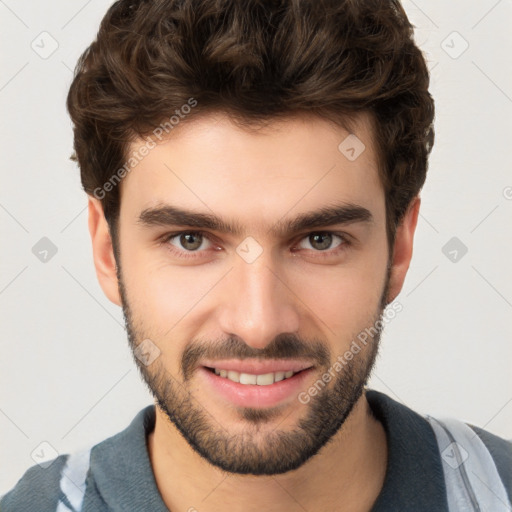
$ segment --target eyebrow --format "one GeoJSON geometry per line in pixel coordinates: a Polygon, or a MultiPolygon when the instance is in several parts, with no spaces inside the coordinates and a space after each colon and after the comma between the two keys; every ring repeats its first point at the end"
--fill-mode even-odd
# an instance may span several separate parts
{"type": "MultiPolygon", "coordinates": [[[[282,219],[277,222],[269,229],[269,233],[276,237],[290,236],[306,230],[340,224],[363,223],[373,223],[373,215],[369,210],[361,206],[352,204],[343,204],[327,207],[323,207],[315,211],[303,213],[292,219],[282,219]]],[[[140,214],[137,223],[145,227],[160,226],[177,226],[211,230],[231,234],[235,236],[242,236],[246,230],[243,225],[238,222],[228,222],[213,214],[197,212],[179,208],[169,205],[163,205],[143,210],[140,214]]]]}

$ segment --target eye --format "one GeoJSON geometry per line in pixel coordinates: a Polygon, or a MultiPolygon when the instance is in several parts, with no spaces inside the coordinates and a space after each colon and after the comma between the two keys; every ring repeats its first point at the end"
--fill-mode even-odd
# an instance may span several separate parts
{"type": "Polygon", "coordinates": [[[309,248],[304,246],[304,242],[308,242],[315,252],[321,252],[339,248],[343,246],[348,243],[344,236],[337,234],[329,232],[315,232],[310,234],[303,238],[301,242],[297,247],[304,249],[308,249],[309,248]],[[333,248],[333,241],[336,237],[339,241],[333,248]]]}
{"type": "Polygon", "coordinates": [[[174,247],[179,251],[190,252],[199,252],[200,249],[207,249],[203,245],[206,240],[209,244],[209,240],[205,237],[203,233],[199,232],[180,232],[182,233],[173,234],[166,237],[165,242],[168,243],[174,247]]]}

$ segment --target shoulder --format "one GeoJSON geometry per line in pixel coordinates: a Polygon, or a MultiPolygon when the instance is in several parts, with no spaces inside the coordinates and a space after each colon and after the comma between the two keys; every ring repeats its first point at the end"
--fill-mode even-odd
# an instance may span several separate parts
{"type": "Polygon", "coordinates": [[[501,479],[508,493],[510,501],[512,502],[512,439],[505,439],[489,432],[481,428],[471,424],[467,424],[478,436],[485,446],[491,455],[493,459],[501,479]]]}
{"type": "Polygon", "coordinates": [[[476,454],[484,452],[489,454],[495,463],[500,475],[507,475],[509,479],[512,477],[512,440],[503,438],[472,424],[453,417],[443,418],[433,418],[427,414],[426,418],[434,429],[439,438],[439,427],[446,432],[445,443],[449,443],[458,442],[460,446],[469,452],[476,454]]]}
{"type": "Polygon", "coordinates": [[[498,436],[484,429],[469,423],[466,423],[480,438],[490,452],[496,454],[500,458],[502,458],[509,462],[509,469],[512,469],[512,439],[506,439],[498,436]]]}
{"type": "Polygon", "coordinates": [[[60,495],[60,483],[62,471],[65,465],[69,455],[61,455],[49,463],[43,466],[35,465],[29,468],[23,475],[14,487],[6,494],[0,498],[0,510],[3,512],[28,512],[35,511],[39,512],[56,511],[60,495]]]}
{"type": "MultiPolygon", "coordinates": [[[[468,488],[477,489],[478,495],[486,497],[486,482],[492,492],[491,498],[503,503],[512,502],[512,441],[493,434],[483,429],[454,418],[437,418],[419,413],[381,393],[374,390],[367,390],[366,395],[373,415],[385,426],[388,442],[388,464],[386,477],[388,484],[383,490],[379,504],[394,510],[401,510],[414,501],[415,510],[448,510],[448,501],[453,493],[459,494],[468,488]]],[[[502,510],[495,507],[487,507],[486,510],[502,510]]]]}
{"type": "MultiPolygon", "coordinates": [[[[476,495],[483,503],[487,504],[486,509],[493,510],[501,510],[502,504],[512,503],[512,442],[471,424],[452,417],[436,418],[427,415],[426,417],[436,434],[448,488],[464,488],[468,490],[467,495],[469,500],[474,499],[476,495]]],[[[452,492],[452,498],[454,502],[459,499],[458,492],[452,492]]]]}
{"type": "MultiPolygon", "coordinates": [[[[154,425],[155,415],[154,406],[148,406],[137,414],[128,427],[106,439],[68,454],[64,454],[46,463],[30,467],[11,490],[0,498],[0,512],[54,512],[58,510],[75,510],[90,503],[89,509],[98,512],[100,508],[99,502],[103,499],[97,486],[113,479],[118,483],[126,480],[126,473],[133,468],[126,461],[146,460],[146,473],[152,476],[150,463],[146,450],[146,434],[154,425]],[[126,471],[119,469],[124,464],[126,471]]],[[[103,492],[117,493],[116,486],[104,485],[103,492]]]]}

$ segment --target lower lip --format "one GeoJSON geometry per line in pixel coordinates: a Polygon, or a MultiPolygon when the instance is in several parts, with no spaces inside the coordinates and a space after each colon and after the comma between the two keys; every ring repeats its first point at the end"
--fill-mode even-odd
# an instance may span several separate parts
{"type": "Polygon", "coordinates": [[[302,389],[305,379],[312,373],[313,368],[301,371],[293,376],[273,384],[264,386],[247,384],[247,385],[234,382],[225,377],[221,377],[204,367],[199,367],[198,372],[201,378],[205,379],[205,384],[222,396],[237,406],[259,408],[276,406],[290,397],[298,395],[302,389]]]}

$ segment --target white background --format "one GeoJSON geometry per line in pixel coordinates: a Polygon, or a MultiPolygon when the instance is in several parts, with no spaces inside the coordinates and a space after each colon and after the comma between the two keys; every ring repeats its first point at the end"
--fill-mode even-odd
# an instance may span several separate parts
{"type": "MultiPolygon", "coordinates": [[[[0,0],[0,110],[1,171],[0,212],[1,241],[0,294],[1,326],[0,389],[0,495],[12,487],[27,468],[35,464],[30,454],[46,441],[59,453],[67,453],[97,442],[125,428],[137,412],[152,401],[138,375],[128,347],[121,310],[105,298],[96,280],[87,226],[86,197],[80,185],[78,168],[68,159],[72,151],[72,130],[64,104],[76,60],[93,38],[110,2],[105,0],[73,1],[0,0]],[[48,237],[59,251],[47,264],[36,259],[31,248],[43,237],[48,237]],[[52,42],[43,30],[58,42],[58,49],[45,60],[31,48],[32,41],[49,51],[52,42]]],[[[512,143],[511,0],[482,0],[475,2],[436,0],[406,0],[403,4],[416,28],[416,40],[426,52],[432,72],[432,90],[437,106],[436,139],[423,199],[412,265],[400,298],[404,310],[386,327],[379,360],[371,385],[419,412],[457,417],[512,439],[512,240],[512,178],[510,148],[512,143]],[[468,253],[454,263],[443,254],[442,247],[454,236],[468,247],[468,253]]]]}

